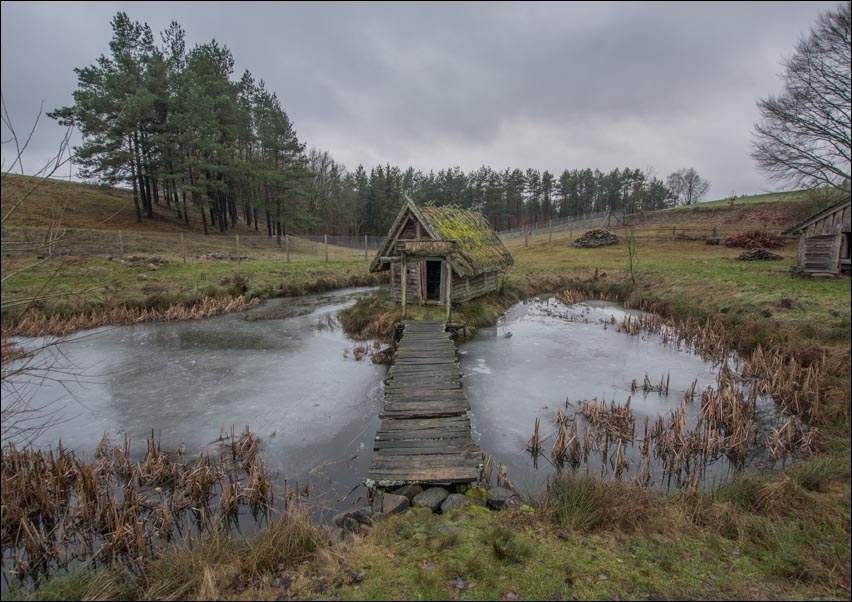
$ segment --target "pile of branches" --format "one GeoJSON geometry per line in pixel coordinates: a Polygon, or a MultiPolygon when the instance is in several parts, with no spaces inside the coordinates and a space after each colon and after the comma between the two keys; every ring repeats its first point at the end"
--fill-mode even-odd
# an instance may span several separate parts
{"type": "Polygon", "coordinates": [[[744,261],[774,260],[779,260],[783,259],[782,256],[772,253],[764,248],[755,248],[744,252],[737,257],[737,260],[744,261]]]}
{"type": "Polygon", "coordinates": [[[726,247],[752,249],[763,248],[763,249],[784,247],[785,242],[784,238],[780,235],[769,233],[762,229],[754,229],[747,232],[728,236],[725,240],[726,247]]]}
{"type": "Polygon", "coordinates": [[[587,248],[590,247],[598,247],[612,245],[618,243],[618,237],[610,231],[603,229],[594,229],[587,232],[575,240],[572,244],[575,247],[587,248]]]}

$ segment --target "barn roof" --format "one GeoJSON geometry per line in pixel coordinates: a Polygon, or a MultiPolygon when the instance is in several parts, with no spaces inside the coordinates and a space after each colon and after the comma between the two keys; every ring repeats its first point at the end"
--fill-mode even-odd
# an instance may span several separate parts
{"type": "Polygon", "coordinates": [[[813,215],[799,223],[783,231],[782,234],[795,234],[806,229],[810,225],[842,209],[846,206],[852,204],[852,197],[843,200],[813,215]]]}
{"type": "Polygon", "coordinates": [[[459,276],[467,276],[503,270],[513,264],[513,258],[487,220],[481,213],[471,210],[447,206],[442,207],[432,206],[417,207],[408,197],[391,228],[387,238],[370,266],[370,272],[386,269],[380,258],[394,255],[394,245],[401,235],[409,216],[412,216],[419,221],[431,239],[456,241],[457,251],[451,256],[451,263],[454,270],[459,276]]]}

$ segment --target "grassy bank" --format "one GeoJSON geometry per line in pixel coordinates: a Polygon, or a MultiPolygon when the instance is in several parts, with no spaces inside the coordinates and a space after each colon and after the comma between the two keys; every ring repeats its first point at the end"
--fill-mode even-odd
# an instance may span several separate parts
{"type": "MultiPolygon", "coordinates": [[[[506,307],[528,297],[569,289],[586,298],[605,299],[652,311],[673,322],[706,324],[718,331],[728,347],[748,356],[758,348],[780,353],[802,365],[824,366],[819,395],[828,410],[820,419],[817,452],[777,471],[748,471],[716,491],[668,493],[581,477],[558,480],[527,508],[490,512],[476,506],[437,516],[417,510],[376,523],[367,535],[338,542],[321,526],[312,524],[294,510],[255,537],[243,538],[232,534],[188,542],[146,562],[137,573],[118,568],[54,578],[34,593],[18,590],[8,597],[22,599],[504,599],[833,599],[849,600],[852,490],[850,486],[850,279],[794,277],[796,241],[776,250],[781,261],[738,261],[742,249],[706,244],[702,237],[682,234],[723,228],[767,226],[777,232],[806,216],[819,202],[805,196],[682,209],[638,218],[629,226],[612,227],[622,242],[609,247],[582,250],[569,243],[581,233],[566,231],[507,241],[516,263],[499,293],[453,309],[453,319],[475,327],[493,323],[506,307]],[[633,236],[633,254],[624,241],[633,236]]],[[[100,312],[100,304],[167,307],[179,295],[246,296],[259,299],[317,285],[330,286],[367,273],[363,262],[289,267],[282,262],[170,264],[153,271],[89,257],[75,267],[46,267],[15,293],[24,296],[45,282],[91,291],[71,298],[100,312]]],[[[343,312],[350,331],[371,338],[390,336],[400,308],[379,294],[343,312]]],[[[413,317],[426,316],[428,309],[413,307],[413,317]]],[[[45,301],[45,315],[58,310],[45,301]]]]}

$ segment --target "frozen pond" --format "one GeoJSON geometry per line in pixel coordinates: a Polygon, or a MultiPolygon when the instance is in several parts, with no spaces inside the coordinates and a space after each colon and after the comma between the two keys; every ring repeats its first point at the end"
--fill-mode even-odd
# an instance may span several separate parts
{"type": "MultiPolygon", "coordinates": [[[[491,328],[481,329],[473,340],[461,346],[460,351],[463,385],[471,405],[474,437],[482,450],[508,469],[508,476],[522,494],[540,491],[555,470],[550,454],[558,429],[554,416],[558,410],[565,414],[574,414],[582,401],[593,400],[623,406],[630,400],[630,408],[635,419],[637,439],[642,437],[645,416],[652,425],[659,416],[667,418],[680,407],[685,393],[694,387],[698,394],[715,384],[718,367],[696,355],[679,349],[675,344],[664,344],[657,334],[633,335],[618,331],[617,326],[626,316],[641,314],[611,303],[590,301],[568,306],[554,298],[532,299],[514,306],[491,328]],[[543,452],[536,463],[526,447],[534,431],[535,419],[539,418],[543,452]],[[668,382],[668,393],[641,389],[646,378],[653,384],[668,382]]],[[[732,470],[726,459],[722,458],[706,468],[705,483],[719,483],[732,470]]],[[[601,472],[601,458],[594,456],[579,470],[595,474],[601,472]]],[[[639,463],[636,453],[622,479],[627,480],[635,476],[639,463]]],[[[701,407],[698,400],[685,405],[693,420],[701,407]]],[[[657,466],[655,485],[664,485],[662,476],[657,466]]],[[[628,460],[632,449],[626,445],[624,452],[628,460]]],[[[604,468],[611,477],[612,465],[604,468]]]]}
{"type": "MultiPolygon", "coordinates": [[[[59,443],[89,460],[104,434],[120,444],[129,436],[134,454],[141,457],[152,434],[165,449],[185,448],[187,453],[216,452],[220,435],[249,428],[263,440],[262,457],[275,485],[307,489],[323,515],[355,504],[367,493],[362,483],[368,469],[383,400],[383,382],[387,369],[355,353],[356,343],[346,337],[335,320],[337,312],[375,289],[351,289],[330,294],[271,301],[248,312],[201,320],[104,328],[75,335],[52,350],[53,367],[47,380],[16,385],[38,405],[49,404],[60,420],[36,438],[35,445],[49,449],[59,443]]],[[[538,492],[554,470],[545,457],[535,466],[525,446],[539,417],[546,452],[553,443],[555,411],[572,412],[580,401],[595,399],[623,404],[630,398],[639,436],[644,415],[652,421],[680,407],[682,395],[696,380],[698,392],[714,384],[717,368],[697,356],[660,342],[656,335],[636,336],[618,332],[612,321],[619,322],[628,312],[615,304],[591,302],[568,306],[554,299],[537,299],[514,305],[494,328],[485,328],[459,348],[464,387],[471,406],[475,441],[507,471],[522,494],[538,492]],[[630,390],[634,380],[641,384],[646,376],[655,383],[666,377],[670,394],[630,390]]],[[[4,383],[3,406],[14,396],[4,383]]],[[[715,471],[728,470],[723,461],[715,471]]]]}
{"type": "MultiPolygon", "coordinates": [[[[144,454],[147,440],[154,435],[165,449],[185,448],[188,453],[215,452],[222,433],[229,434],[232,425],[238,436],[247,426],[263,441],[263,460],[275,483],[293,488],[309,486],[319,503],[332,506],[362,481],[368,467],[383,397],[383,380],[386,368],[354,356],[355,343],[345,336],[335,319],[337,312],[375,289],[353,289],[295,299],[277,299],[245,313],[225,315],[203,320],[145,324],[97,329],[70,337],[42,361],[54,364],[44,380],[18,387],[38,405],[49,404],[59,422],[40,434],[33,444],[49,449],[61,440],[63,446],[89,459],[105,433],[120,445],[128,435],[136,456],[144,454]]],[[[4,405],[12,394],[4,387],[4,405]]]]}

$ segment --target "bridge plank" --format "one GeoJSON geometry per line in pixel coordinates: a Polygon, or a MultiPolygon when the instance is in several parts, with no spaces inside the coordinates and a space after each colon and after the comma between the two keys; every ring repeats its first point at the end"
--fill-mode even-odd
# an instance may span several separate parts
{"type": "Polygon", "coordinates": [[[381,413],[382,423],[375,437],[374,452],[367,478],[368,484],[431,484],[474,482],[479,478],[482,453],[472,440],[468,412],[469,404],[463,390],[455,346],[443,322],[435,321],[406,322],[392,365],[385,381],[385,405],[381,413]]]}

